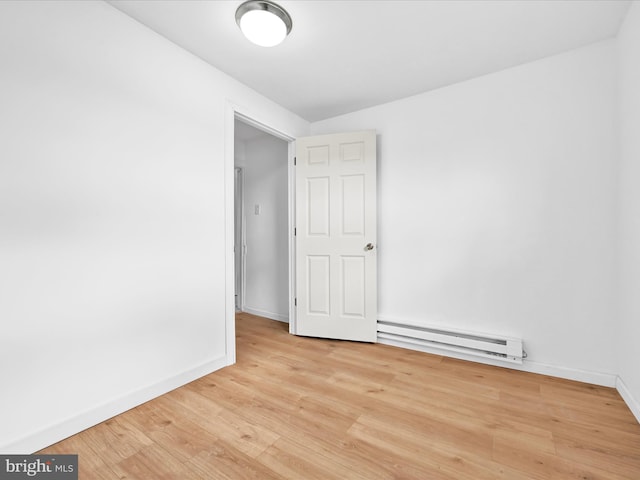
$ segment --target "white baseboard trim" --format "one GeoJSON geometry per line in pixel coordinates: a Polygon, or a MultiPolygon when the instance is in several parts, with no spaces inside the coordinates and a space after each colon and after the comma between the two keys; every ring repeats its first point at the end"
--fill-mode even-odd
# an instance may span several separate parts
{"type": "Polygon", "coordinates": [[[584,370],[553,365],[532,361],[524,360],[522,368],[516,366],[519,370],[545,375],[586,383],[607,387],[615,388],[617,375],[612,373],[607,373],[584,370]]]}
{"type": "Polygon", "coordinates": [[[139,389],[86,410],[78,414],[20,438],[8,444],[0,446],[0,451],[4,454],[26,454],[35,452],[124,412],[208,374],[227,366],[229,363],[226,356],[206,362],[200,365],[151,385],[146,386],[139,389]]]}
{"type": "Polygon", "coordinates": [[[608,373],[595,372],[556,366],[537,362],[524,359],[521,365],[470,355],[417,345],[400,341],[378,338],[378,343],[444,356],[480,363],[533,373],[546,375],[598,385],[609,387],[615,387],[616,383],[617,375],[608,373]]]}
{"type": "Polygon", "coordinates": [[[250,314],[259,316],[286,323],[289,323],[288,315],[285,315],[271,312],[253,308],[244,306],[242,311],[250,314]]]}
{"type": "Polygon", "coordinates": [[[635,398],[631,393],[621,377],[618,376],[616,380],[616,388],[619,393],[635,417],[640,424],[640,400],[635,398]]]}

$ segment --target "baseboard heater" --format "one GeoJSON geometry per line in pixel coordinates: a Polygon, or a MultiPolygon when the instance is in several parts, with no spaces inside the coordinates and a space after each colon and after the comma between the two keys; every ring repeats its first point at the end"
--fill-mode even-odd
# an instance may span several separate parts
{"type": "Polygon", "coordinates": [[[460,331],[430,327],[416,323],[398,322],[386,320],[378,320],[378,342],[400,346],[404,344],[409,348],[416,347],[420,350],[441,350],[466,355],[486,358],[513,363],[522,364],[524,353],[522,339],[507,337],[497,337],[479,333],[460,331]]]}

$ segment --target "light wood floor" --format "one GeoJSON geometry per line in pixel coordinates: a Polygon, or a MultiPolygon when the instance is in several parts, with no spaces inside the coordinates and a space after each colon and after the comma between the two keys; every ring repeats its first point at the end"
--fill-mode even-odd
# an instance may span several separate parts
{"type": "Polygon", "coordinates": [[[79,453],[80,479],[276,479],[473,479],[640,479],[640,427],[616,390],[461,361],[385,346],[294,337],[287,334],[287,325],[246,314],[237,315],[237,364],[211,374],[46,449],[39,453],[79,453]]]}

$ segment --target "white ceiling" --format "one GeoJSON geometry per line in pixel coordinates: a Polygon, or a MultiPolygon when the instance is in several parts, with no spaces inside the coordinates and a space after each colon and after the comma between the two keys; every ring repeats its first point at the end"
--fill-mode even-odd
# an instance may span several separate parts
{"type": "Polygon", "coordinates": [[[315,121],[416,94],[552,55],[615,36],[631,3],[627,0],[553,0],[363,1],[316,1],[284,0],[278,1],[293,17],[293,29],[289,37],[278,47],[264,48],[250,44],[242,35],[235,22],[235,11],[241,0],[208,1],[180,0],[107,0],[115,7],[226,73],[309,121],[315,121]]]}

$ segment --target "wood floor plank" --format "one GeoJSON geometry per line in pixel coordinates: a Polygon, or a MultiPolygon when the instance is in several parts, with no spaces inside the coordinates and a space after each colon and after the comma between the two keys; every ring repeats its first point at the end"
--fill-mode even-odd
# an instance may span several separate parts
{"type": "MultiPolygon", "coordinates": [[[[184,473],[184,464],[177,460],[170,452],[155,445],[140,449],[136,454],[125,459],[111,466],[117,476],[113,478],[137,480],[174,480],[181,477],[184,473]]],[[[190,478],[196,480],[207,478],[198,475],[190,474],[190,478]]]]}
{"type": "Polygon", "coordinates": [[[336,472],[334,468],[334,462],[329,461],[323,462],[319,462],[314,451],[306,447],[283,438],[277,442],[259,456],[257,460],[283,478],[302,478],[310,480],[329,480],[333,479],[340,480],[342,477],[340,472],[336,472]],[[312,462],[308,459],[314,459],[312,462]]]}
{"type": "Polygon", "coordinates": [[[459,480],[640,480],[640,426],[617,392],[613,389],[396,348],[391,346],[291,336],[286,324],[240,313],[236,319],[237,363],[202,378],[49,447],[38,453],[78,453],[81,480],[139,479],[236,480],[248,479],[459,480]]]}
{"type": "Polygon", "coordinates": [[[452,478],[458,480],[492,480],[500,478],[507,480],[526,480],[527,476],[518,471],[492,461],[488,456],[474,455],[462,445],[456,445],[436,442],[427,438],[419,433],[409,433],[400,428],[395,428],[391,422],[377,422],[370,419],[363,419],[353,426],[350,433],[360,440],[370,442],[390,451],[396,458],[404,458],[412,465],[418,464],[427,469],[430,476],[416,478],[431,478],[435,476],[434,471],[438,472],[437,478],[452,478]]]}
{"type": "Polygon", "coordinates": [[[45,453],[56,454],[82,453],[78,460],[78,476],[82,479],[110,480],[116,478],[114,473],[111,469],[99,455],[91,450],[91,449],[83,439],[83,434],[81,433],[72,436],[58,443],[47,448],[45,453]]]}

